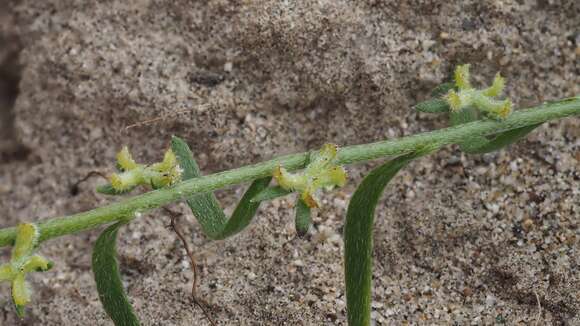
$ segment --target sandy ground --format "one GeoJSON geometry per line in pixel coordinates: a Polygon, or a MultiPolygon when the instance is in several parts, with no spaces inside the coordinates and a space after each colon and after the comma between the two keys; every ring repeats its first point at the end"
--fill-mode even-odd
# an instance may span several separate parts
{"type": "MultiPolygon", "coordinates": [[[[91,171],[111,172],[115,152],[126,143],[141,161],[159,160],[173,133],[187,139],[206,173],[237,167],[286,153],[318,148],[322,143],[353,144],[403,136],[446,126],[444,118],[413,112],[409,107],[421,100],[460,63],[471,63],[476,83],[487,83],[498,70],[508,79],[508,95],[521,107],[580,93],[580,4],[576,1],[357,1],[148,1],[3,0],[0,4],[0,221],[2,227],[87,210],[113,201],[94,192],[100,180],[92,179],[73,192],[70,185],[91,171]],[[161,117],[159,121],[126,129],[130,124],[161,117]]],[[[546,125],[509,150],[489,155],[466,156],[453,146],[414,163],[397,177],[386,192],[376,220],[373,316],[376,325],[406,324],[445,325],[580,325],[580,171],[580,118],[571,118],[546,125]]],[[[241,234],[225,241],[211,242],[201,234],[199,225],[182,204],[171,207],[185,214],[182,223],[202,268],[199,295],[210,303],[211,315],[221,325],[344,325],[346,316],[342,266],[342,226],[348,200],[359,179],[375,163],[349,167],[352,179],[347,187],[325,196],[310,234],[302,240],[293,231],[293,198],[283,199],[264,204],[255,223],[241,234]]],[[[169,217],[162,211],[153,211],[124,229],[119,241],[122,272],[131,299],[144,325],[209,325],[187,297],[192,276],[180,242],[166,227],[169,217]]],[[[51,272],[33,275],[34,299],[24,321],[16,321],[7,284],[0,285],[0,325],[111,325],[99,303],[90,268],[91,247],[98,235],[97,230],[46,242],[40,251],[57,263],[51,272]]],[[[230,212],[244,189],[239,187],[219,192],[224,207],[230,212]]]]}

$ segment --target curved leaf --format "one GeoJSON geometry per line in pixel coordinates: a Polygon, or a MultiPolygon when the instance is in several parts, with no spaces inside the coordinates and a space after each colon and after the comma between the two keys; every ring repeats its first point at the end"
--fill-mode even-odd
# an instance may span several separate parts
{"type": "Polygon", "coordinates": [[[449,117],[451,126],[455,126],[475,121],[479,119],[479,114],[476,108],[471,107],[467,107],[455,112],[450,111],[449,113],[449,117]]]}
{"type": "MultiPolygon", "coordinates": [[[[228,219],[222,209],[214,194],[212,193],[197,194],[187,198],[187,203],[200,224],[205,234],[212,239],[224,239],[242,230],[249,225],[259,207],[260,203],[251,200],[267,188],[272,178],[273,177],[269,176],[254,181],[247,190],[237,206],[231,217],[228,219]]],[[[180,166],[183,170],[182,179],[185,180],[200,177],[201,172],[187,144],[179,138],[174,136],[172,139],[171,147],[177,158],[180,166]]]]}
{"type": "Polygon", "coordinates": [[[283,188],[279,186],[272,186],[274,187],[269,187],[265,189],[259,193],[253,198],[250,200],[253,202],[259,202],[272,200],[281,197],[288,195],[292,193],[292,191],[283,188]]]}
{"type": "Polygon", "coordinates": [[[450,107],[449,105],[445,100],[441,99],[433,99],[421,102],[414,106],[417,111],[428,113],[442,113],[449,112],[450,107]]]}
{"type": "Polygon", "coordinates": [[[119,222],[108,227],[101,233],[94,246],[92,258],[92,267],[100,300],[106,312],[113,321],[116,326],[136,326],[140,325],[139,321],[133,310],[133,309],[126,296],[121,279],[116,254],[116,239],[119,228],[127,222],[119,222]]]}
{"type": "Polygon", "coordinates": [[[446,100],[442,98],[445,95],[451,90],[455,88],[453,81],[440,84],[431,91],[431,97],[433,98],[419,103],[415,105],[415,109],[421,112],[432,113],[444,113],[450,111],[450,107],[446,100]]]}
{"type": "Polygon", "coordinates": [[[362,181],[351,198],[348,208],[344,230],[345,272],[348,325],[353,326],[370,326],[371,310],[372,256],[373,245],[372,234],[375,207],[386,186],[399,170],[418,157],[428,154],[432,150],[423,150],[396,158],[372,170],[362,181]]]}
{"type": "Polygon", "coordinates": [[[453,82],[446,82],[441,84],[434,88],[431,92],[431,97],[437,98],[441,97],[445,95],[451,90],[455,88],[455,83],[453,82]]]}
{"type": "Polygon", "coordinates": [[[510,145],[528,135],[532,131],[542,124],[537,124],[507,131],[499,134],[489,140],[483,137],[482,137],[484,141],[480,141],[476,144],[472,144],[469,146],[464,146],[467,144],[461,144],[461,149],[467,153],[474,153],[481,154],[495,151],[510,145]]]}
{"type": "Polygon", "coordinates": [[[296,230],[298,236],[302,236],[306,235],[312,223],[311,214],[311,209],[300,197],[297,201],[296,206],[295,226],[296,230]]]}
{"type": "Polygon", "coordinates": [[[119,191],[113,188],[111,184],[105,184],[107,185],[102,185],[97,187],[96,190],[99,193],[106,195],[122,195],[127,193],[131,191],[133,188],[123,191],[119,191]]]}
{"type": "MultiPolygon", "coordinates": [[[[474,137],[470,138],[459,144],[462,151],[472,154],[481,154],[495,151],[507,146],[519,140],[541,125],[541,123],[507,131],[496,135],[490,139],[483,136],[474,137]]],[[[479,115],[476,109],[471,107],[467,107],[457,112],[449,112],[450,125],[454,126],[475,121],[479,119],[479,115]]]]}
{"type": "MultiPolygon", "coordinates": [[[[455,112],[449,112],[449,119],[451,126],[459,125],[475,121],[479,119],[479,114],[477,110],[473,107],[467,107],[455,112]]],[[[488,141],[485,137],[481,136],[475,136],[467,139],[463,142],[459,144],[460,148],[465,152],[470,153],[474,148],[478,148],[488,143],[488,141]]]]}
{"type": "Polygon", "coordinates": [[[250,201],[253,198],[270,184],[271,177],[265,177],[254,181],[246,191],[231,216],[227,221],[221,233],[217,237],[217,239],[224,239],[239,232],[249,225],[259,208],[260,202],[256,203],[250,201]]]}

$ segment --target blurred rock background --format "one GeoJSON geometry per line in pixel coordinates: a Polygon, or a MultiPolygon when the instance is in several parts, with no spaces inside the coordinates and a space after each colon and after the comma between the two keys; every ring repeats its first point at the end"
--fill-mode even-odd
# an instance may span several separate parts
{"type": "MultiPolygon", "coordinates": [[[[189,141],[205,173],[210,173],[264,160],[276,155],[313,149],[329,141],[345,145],[393,138],[446,126],[444,118],[414,112],[410,106],[427,97],[430,89],[448,77],[456,64],[471,63],[476,84],[486,84],[498,70],[508,79],[507,94],[520,108],[580,93],[580,6],[577,1],[330,1],[87,1],[1,1],[0,6],[0,224],[4,226],[83,211],[113,201],[93,192],[100,180],[94,178],[74,189],[73,184],[91,171],[111,172],[116,150],[127,144],[143,162],[158,160],[173,133],[189,141]]],[[[548,124],[508,151],[481,156],[465,156],[453,146],[415,163],[395,180],[387,191],[376,222],[373,318],[377,324],[555,324],[580,324],[579,219],[580,118],[573,118],[548,124]]],[[[202,271],[199,294],[211,304],[211,314],[221,325],[345,325],[345,301],[342,280],[342,225],[349,196],[362,175],[377,162],[349,168],[353,179],[348,187],[326,196],[307,240],[294,237],[292,199],[283,199],[264,205],[256,222],[243,233],[227,241],[209,243],[184,205],[172,206],[185,214],[182,224],[192,240],[202,271]]],[[[119,241],[121,265],[130,296],[144,325],[208,325],[201,312],[190,304],[188,291],[191,274],[181,245],[166,227],[168,216],[157,210],[127,227],[119,241]]],[[[23,325],[111,325],[100,306],[90,270],[91,245],[99,234],[95,231],[47,242],[41,251],[57,263],[52,272],[34,276],[35,297],[23,325]]],[[[6,283],[0,287],[0,324],[17,324],[6,283]]],[[[243,189],[239,187],[219,192],[226,211],[231,211],[243,189]]]]}

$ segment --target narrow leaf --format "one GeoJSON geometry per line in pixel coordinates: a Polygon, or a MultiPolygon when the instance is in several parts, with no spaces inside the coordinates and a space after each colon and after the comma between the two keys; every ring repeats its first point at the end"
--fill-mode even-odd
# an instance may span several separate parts
{"type": "Polygon", "coordinates": [[[265,189],[259,193],[253,198],[252,197],[251,202],[257,203],[258,202],[267,201],[271,200],[288,195],[292,193],[292,192],[293,191],[287,190],[279,186],[272,186],[274,187],[269,187],[265,189]]]}
{"type": "Polygon", "coordinates": [[[449,92],[449,90],[454,89],[455,85],[453,82],[446,82],[441,84],[434,88],[431,92],[431,97],[438,98],[443,96],[449,92]]]}
{"type": "Polygon", "coordinates": [[[450,107],[446,100],[442,98],[445,95],[451,90],[454,89],[454,83],[450,82],[442,83],[431,91],[431,95],[432,99],[421,102],[415,106],[415,109],[421,112],[432,113],[440,113],[449,112],[450,107]]]}
{"type": "Polygon", "coordinates": [[[268,187],[271,181],[272,177],[265,177],[260,179],[255,180],[246,191],[237,206],[229,220],[227,222],[222,231],[216,238],[219,239],[224,239],[239,232],[249,225],[259,208],[260,202],[256,203],[251,202],[251,199],[263,190],[268,187]]]}
{"type": "MultiPolygon", "coordinates": [[[[451,126],[459,125],[475,121],[479,119],[479,114],[475,107],[467,107],[455,112],[450,111],[449,116],[451,126]]],[[[462,143],[459,144],[461,149],[466,152],[471,152],[474,148],[478,148],[485,145],[488,141],[485,137],[481,136],[475,136],[467,139],[462,143]]]]}
{"type": "MultiPolygon", "coordinates": [[[[246,191],[236,208],[230,219],[228,219],[221,208],[219,203],[213,193],[198,194],[187,198],[187,203],[200,224],[205,234],[212,239],[223,239],[239,232],[249,225],[259,207],[260,202],[252,202],[253,198],[267,188],[271,180],[269,176],[254,181],[246,191]]],[[[183,170],[182,176],[183,180],[200,177],[201,172],[188,145],[184,141],[177,137],[173,137],[171,147],[177,158],[180,166],[183,170]]]]}
{"type": "Polygon", "coordinates": [[[482,147],[488,144],[490,142],[489,141],[486,137],[482,136],[474,136],[476,137],[471,137],[459,144],[461,150],[467,153],[474,153],[478,150],[477,149],[482,147]]]}
{"type": "Polygon", "coordinates": [[[15,305],[15,307],[16,313],[19,318],[24,318],[25,314],[25,306],[19,305],[15,305]]]}
{"type": "Polygon", "coordinates": [[[375,207],[386,186],[399,170],[418,157],[428,154],[431,150],[424,150],[419,152],[408,154],[394,159],[371,171],[362,181],[351,198],[348,208],[344,231],[345,271],[348,325],[353,326],[369,326],[371,314],[372,258],[373,243],[372,238],[372,233],[375,207]]]}
{"type": "Polygon", "coordinates": [[[302,199],[298,199],[296,204],[296,208],[295,224],[297,235],[301,237],[307,234],[310,228],[312,223],[311,214],[311,210],[308,206],[302,199]]]}
{"type": "Polygon", "coordinates": [[[490,140],[485,139],[485,141],[478,144],[472,144],[472,146],[464,148],[462,143],[462,150],[468,153],[476,153],[481,154],[495,151],[512,144],[528,135],[532,131],[542,124],[536,124],[528,126],[511,130],[501,133],[494,137],[490,140]]]}
{"type": "Polygon", "coordinates": [[[471,122],[475,121],[479,119],[479,115],[477,109],[473,107],[467,107],[455,112],[450,112],[449,114],[450,122],[451,126],[454,126],[471,122]]]}
{"type": "MultiPolygon", "coordinates": [[[[203,193],[190,196],[187,200],[187,202],[201,226],[205,234],[214,240],[224,228],[227,218],[223,212],[219,203],[213,193],[203,193]]],[[[183,171],[182,178],[184,181],[189,179],[196,178],[201,176],[201,172],[197,163],[193,158],[193,155],[187,144],[179,138],[174,136],[171,142],[171,148],[177,157],[180,166],[183,171]]]]}
{"type": "Polygon", "coordinates": [[[114,189],[111,184],[105,184],[107,185],[102,185],[97,187],[96,190],[99,193],[107,195],[122,195],[131,191],[134,188],[129,189],[125,191],[119,191],[114,189]]]}
{"type": "Polygon", "coordinates": [[[440,113],[449,112],[450,107],[448,103],[443,99],[442,99],[436,98],[438,99],[433,99],[425,101],[418,103],[415,107],[415,109],[421,112],[432,113],[440,113]]]}
{"type": "Polygon", "coordinates": [[[119,222],[108,227],[101,233],[94,246],[92,258],[92,267],[100,300],[106,312],[113,321],[116,326],[136,326],[140,325],[131,305],[128,300],[123,287],[116,256],[116,239],[119,228],[125,224],[125,222],[119,222]]]}

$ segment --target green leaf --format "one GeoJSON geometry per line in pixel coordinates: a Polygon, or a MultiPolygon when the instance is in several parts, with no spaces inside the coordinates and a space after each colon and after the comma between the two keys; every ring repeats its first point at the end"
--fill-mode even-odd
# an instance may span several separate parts
{"type": "Polygon", "coordinates": [[[306,235],[311,226],[312,222],[311,215],[311,210],[303,200],[299,198],[297,201],[296,206],[295,226],[297,235],[301,237],[306,235]]]}
{"type": "Polygon", "coordinates": [[[459,144],[461,150],[467,153],[475,153],[477,149],[488,144],[489,140],[486,137],[482,136],[477,136],[475,137],[471,137],[469,138],[465,141],[459,144]]]}
{"type": "Polygon", "coordinates": [[[133,188],[125,190],[126,191],[118,191],[113,188],[111,184],[105,184],[107,185],[102,185],[97,187],[96,190],[99,193],[107,195],[122,195],[127,193],[131,191],[133,188]]]}
{"type": "MultiPolygon", "coordinates": [[[[219,203],[213,193],[203,193],[194,195],[188,198],[187,201],[195,216],[201,225],[203,230],[210,238],[215,239],[221,232],[227,220],[227,218],[223,212],[219,203]]],[[[184,141],[179,138],[174,136],[171,142],[171,148],[175,154],[182,170],[182,177],[183,181],[201,176],[201,172],[197,163],[193,158],[193,155],[189,147],[184,141]]]]}
{"type": "Polygon", "coordinates": [[[274,187],[269,187],[265,189],[259,193],[253,198],[250,200],[255,203],[260,202],[272,200],[281,197],[288,195],[292,193],[292,192],[293,191],[287,190],[279,186],[272,186],[274,187]]]}
{"type": "Polygon", "coordinates": [[[475,121],[479,119],[479,114],[477,109],[473,107],[467,107],[455,112],[450,111],[449,113],[449,117],[451,126],[455,126],[475,121]]]}
{"type": "Polygon", "coordinates": [[[421,112],[430,113],[442,113],[449,112],[450,108],[449,104],[443,99],[442,99],[436,98],[438,99],[433,99],[425,101],[418,103],[415,107],[415,109],[421,112]]]}
{"type": "Polygon", "coordinates": [[[454,83],[450,82],[446,82],[441,84],[433,89],[431,92],[432,99],[421,102],[416,105],[415,109],[421,112],[432,113],[444,113],[450,111],[450,107],[446,100],[442,98],[445,95],[451,90],[454,89],[454,83]]]}
{"type": "Polygon", "coordinates": [[[217,239],[224,239],[239,232],[249,225],[258,210],[260,203],[254,203],[250,201],[253,198],[264,189],[268,187],[272,178],[270,177],[265,177],[254,181],[246,191],[244,195],[241,199],[229,220],[227,222],[222,231],[218,236],[217,239]]]}
{"type": "Polygon", "coordinates": [[[373,248],[372,235],[375,208],[386,186],[397,173],[410,162],[419,157],[430,153],[432,149],[426,149],[421,151],[405,155],[394,159],[372,170],[362,181],[351,198],[348,208],[344,230],[345,272],[348,326],[370,326],[371,308],[372,264],[372,252],[373,248]]]}
{"type": "Polygon", "coordinates": [[[431,97],[435,98],[439,98],[447,94],[450,90],[455,88],[455,86],[454,82],[446,82],[441,84],[434,88],[431,92],[431,97]]]}
{"type": "MultiPolygon", "coordinates": [[[[200,224],[205,234],[212,239],[224,239],[242,230],[249,225],[259,207],[260,202],[252,202],[253,198],[267,188],[272,178],[273,177],[269,176],[254,181],[246,191],[236,208],[230,219],[227,218],[214,194],[212,193],[197,194],[187,198],[187,203],[200,224]]],[[[184,181],[193,178],[197,178],[201,176],[201,172],[187,144],[180,138],[173,136],[171,147],[177,158],[180,166],[183,170],[182,178],[184,181]]]]}
{"type": "Polygon", "coordinates": [[[16,305],[15,303],[15,308],[17,316],[22,319],[25,315],[25,306],[21,305],[16,305]]]}
{"type": "Polygon", "coordinates": [[[468,147],[464,148],[465,144],[461,144],[462,150],[468,153],[476,153],[481,154],[495,151],[510,145],[528,135],[532,131],[542,124],[537,124],[528,126],[511,130],[501,133],[489,140],[483,137],[484,141],[477,144],[473,143],[468,147]]]}
{"type": "MultiPolygon", "coordinates": [[[[475,121],[479,119],[479,114],[476,108],[472,107],[467,107],[455,112],[449,111],[449,117],[451,126],[455,126],[475,121]]],[[[463,142],[459,144],[462,150],[466,152],[470,152],[473,148],[477,148],[485,145],[488,141],[485,137],[481,136],[475,136],[467,139],[463,142]]]]}
{"type": "Polygon", "coordinates": [[[94,246],[92,260],[92,267],[100,300],[106,312],[113,321],[116,326],[136,326],[140,324],[126,295],[122,283],[116,256],[116,239],[119,228],[127,222],[119,222],[108,227],[101,233],[94,246]]]}

